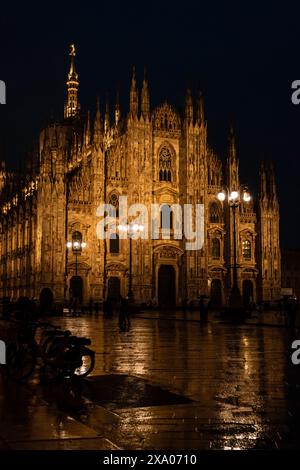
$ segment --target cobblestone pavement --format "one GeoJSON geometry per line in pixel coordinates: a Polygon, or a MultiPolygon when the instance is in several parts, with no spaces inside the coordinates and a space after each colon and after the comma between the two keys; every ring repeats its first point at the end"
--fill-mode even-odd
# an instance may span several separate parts
{"type": "Polygon", "coordinates": [[[223,323],[214,318],[206,325],[200,325],[193,314],[175,316],[149,312],[133,317],[130,332],[119,332],[117,318],[104,319],[102,315],[60,318],[53,321],[77,334],[90,337],[96,354],[96,366],[91,379],[82,383],[76,392],[60,386],[40,385],[37,375],[27,385],[19,386],[0,380],[0,448],[27,449],[247,449],[300,448],[300,366],[291,365],[291,344],[297,335],[284,326],[251,324],[237,325],[223,323]]]}

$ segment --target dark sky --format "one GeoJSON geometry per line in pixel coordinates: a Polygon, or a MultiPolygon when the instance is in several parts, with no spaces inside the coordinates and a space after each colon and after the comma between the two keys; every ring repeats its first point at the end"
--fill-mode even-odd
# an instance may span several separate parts
{"type": "Polygon", "coordinates": [[[77,47],[77,66],[80,82],[80,101],[84,107],[94,107],[98,93],[103,105],[106,91],[113,102],[116,89],[120,90],[122,107],[127,109],[132,64],[136,65],[138,79],[141,83],[144,66],[147,66],[152,105],[167,99],[178,108],[182,106],[186,87],[190,86],[195,94],[199,86],[204,93],[210,143],[224,160],[229,122],[235,123],[242,180],[253,185],[257,185],[259,160],[264,156],[272,158],[275,165],[281,208],[281,227],[283,246],[300,248],[299,233],[300,207],[297,200],[300,170],[298,132],[300,121],[300,107],[291,103],[291,82],[300,78],[300,7],[286,2],[279,7],[268,1],[232,3],[228,2],[172,1],[154,1],[148,2],[81,2],[81,7],[74,2],[47,2],[34,7],[27,2],[17,6],[13,3],[1,5],[0,26],[0,79],[5,80],[7,88],[7,104],[0,107],[0,150],[10,166],[16,166],[18,161],[23,161],[40,129],[52,117],[61,118],[65,96],[65,83],[68,66],[68,45],[73,41],[77,47]]]}

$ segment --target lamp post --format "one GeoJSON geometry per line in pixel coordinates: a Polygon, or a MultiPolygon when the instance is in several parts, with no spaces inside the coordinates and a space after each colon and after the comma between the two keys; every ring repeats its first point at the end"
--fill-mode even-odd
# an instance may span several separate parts
{"type": "Polygon", "coordinates": [[[143,232],[144,228],[144,226],[139,224],[126,224],[124,225],[119,225],[118,227],[119,231],[127,233],[129,238],[129,279],[128,294],[128,298],[133,299],[132,282],[132,239],[134,235],[143,232]]]}
{"type": "Polygon", "coordinates": [[[239,308],[242,306],[242,297],[238,286],[237,265],[237,247],[236,224],[236,213],[238,208],[243,201],[247,203],[251,201],[251,196],[246,187],[240,187],[239,191],[235,190],[222,190],[217,196],[219,201],[223,202],[227,199],[228,203],[232,210],[233,214],[233,244],[234,252],[233,275],[233,283],[229,299],[229,306],[239,308]]]}
{"type": "Polygon", "coordinates": [[[77,239],[73,239],[72,241],[68,241],[67,243],[67,247],[68,249],[72,249],[73,253],[75,256],[75,275],[77,278],[78,270],[78,256],[86,246],[86,243],[81,240],[83,239],[79,238],[77,239]]]}

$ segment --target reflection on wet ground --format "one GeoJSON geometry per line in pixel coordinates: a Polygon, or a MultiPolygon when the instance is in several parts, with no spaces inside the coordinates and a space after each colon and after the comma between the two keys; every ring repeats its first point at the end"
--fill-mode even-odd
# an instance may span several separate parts
{"type": "Polygon", "coordinates": [[[223,324],[215,320],[201,326],[192,315],[177,319],[149,313],[132,318],[132,329],[128,332],[119,332],[117,318],[88,317],[54,319],[54,321],[75,333],[92,338],[92,346],[96,353],[96,364],[92,380],[73,386],[62,384],[40,385],[36,377],[24,387],[0,382],[0,448],[29,449],[93,448],[156,449],[222,449],[296,448],[300,443],[300,366],[292,366],[290,359],[293,336],[288,328],[272,326],[240,325],[223,324]]]}

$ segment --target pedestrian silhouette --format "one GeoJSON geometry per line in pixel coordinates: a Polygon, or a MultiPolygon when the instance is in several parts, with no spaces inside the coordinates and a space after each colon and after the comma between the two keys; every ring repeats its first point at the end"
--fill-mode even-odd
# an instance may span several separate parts
{"type": "Polygon", "coordinates": [[[119,326],[121,331],[124,331],[129,330],[130,326],[129,307],[128,303],[128,299],[121,296],[120,297],[119,317],[119,326]]]}

